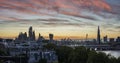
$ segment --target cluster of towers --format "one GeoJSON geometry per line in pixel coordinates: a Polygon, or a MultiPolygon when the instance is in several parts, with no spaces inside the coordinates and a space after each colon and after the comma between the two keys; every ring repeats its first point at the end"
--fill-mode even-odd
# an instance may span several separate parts
{"type": "MultiPolygon", "coordinates": [[[[116,38],[109,38],[109,40],[107,35],[103,37],[103,42],[120,42],[120,37],[119,36],[116,38]]],[[[101,40],[100,33],[100,29],[98,25],[97,37],[97,42],[99,45],[102,41],[101,40]]]]}
{"type": "Polygon", "coordinates": [[[32,30],[32,26],[31,25],[28,32],[28,36],[27,37],[27,32],[22,33],[24,32],[20,32],[18,36],[15,40],[18,42],[31,41],[35,41],[35,31],[32,30]]]}
{"type": "MultiPolygon", "coordinates": [[[[100,27],[98,26],[97,32],[97,36],[96,39],[93,39],[93,43],[94,42],[98,44],[111,42],[120,42],[120,36],[119,36],[116,38],[108,38],[108,36],[107,35],[102,38],[104,39],[101,39],[100,27]]],[[[88,34],[86,34],[86,42],[88,38],[88,34]]]]}
{"type": "MultiPolygon", "coordinates": [[[[32,41],[36,41],[35,32],[35,30],[34,32],[32,26],[29,27],[28,36],[26,32],[25,33],[21,32],[20,32],[18,36],[15,40],[17,42],[21,42],[32,41]]],[[[40,42],[42,42],[42,40],[45,40],[44,37],[39,34],[37,41],[40,42]]],[[[49,42],[52,42],[53,41],[53,37],[54,35],[53,34],[49,34],[49,42]]]]}
{"type": "MultiPolygon", "coordinates": [[[[35,34],[35,30],[34,32],[31,25],[29,28],[28,34],[27,36],[27,32],[22,33],[24,32],[20,32],[18,36],[15,40],[18,42],[31,41],[36,41],[35,34]]],[[[109,38],[109,41],[108,40],[107,34],[104,38],[103,36],[103,42],[116,42],[120,42],[120,37],[117,37],[115,41],[115,38],[109,38]]],[[[97,39],[94,41],[97,42],[99,45],[102,41],[101,40],[100,30],[100,27],[98,25],[97,35],[97,39]]],[[[41,41],[45,40],[44,37],[39,34],[37,41],[39,42],[43,42],[41,41]]],[[[53,39],[54,35],[53,34],[49,34],[49,42],[53,42],[53,39]]],[[[88,34],[86,34],[86,41],[88,37],[88,34]]]]}
{"type": "Polygon", "coordinates": [[[27,41],[28,39],[26,31],[25,33],[21,32],[20,32],[18,36],[15,40],[19,42],[20,41],[27,41]]]}
{"type": "Polygon", "coordinates": [[[110,38],[108,39],[107,35],[103,37],[103,41],[106,42],[120,42],[120,37],[119,36],[116,38],[110,38]]]}

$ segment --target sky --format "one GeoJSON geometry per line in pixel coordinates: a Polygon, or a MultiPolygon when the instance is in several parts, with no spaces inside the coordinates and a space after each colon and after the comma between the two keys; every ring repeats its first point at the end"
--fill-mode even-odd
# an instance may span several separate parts
{"type": "Polygon", "coordinates": [[[37,37],[39,33],[44,36],[46,37],[50,34],[48,33],[53,33],[55,37],[55,39],[59,39],[67,37],[74,39],[84,39],[86,35],[87,34],[88,34],[88,38],[96,38],[97,34],[97,27],[100,26],[101,34],[101,38],[106,35],[108,35],[109,38],[115,38],[118,36],[120,36],[120,0],[0,0],[0,38],[13,38],[17,37],[20,32],[28,32],[28,29],[31,25],[35,31],[37,37]]]}

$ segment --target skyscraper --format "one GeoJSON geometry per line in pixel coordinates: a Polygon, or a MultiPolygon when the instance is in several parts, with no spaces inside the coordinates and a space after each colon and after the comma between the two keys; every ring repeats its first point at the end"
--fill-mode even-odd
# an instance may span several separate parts
{"type": "Polygon", "coordinates": [[[86,42],[88,39],[88,34],[86,34],[86,42]]]}
{"type": "Polygon", "coordinates": [[[107,35],[103,37],[104,42],[108,42],[108,38],[107,35]]]}
{"type": "Polygon", "coordinates": [[[44,39],[43,35],[42,37],[40,33],[39,32],[39,36],[37,42],[42,42],[44,39]]]}
{"type": "Polygon", "coordinates": [[[35,31],[33,31],[33,37],[32,35],[34,41],[35,39],[35,31]]]}
{"type": "Polygon", "coordinates": [[[116,42],[120,42],[120,37],[118,36],[116,40],[116,42]]]}
{"type": "Polygon", "coordinates": [[[27,33],[25,32],[26,33],[20,32],[18,36],[15,40],[15,41],[20,42],[25,42],[27,39],[27,33]]]}
{"type": "Polygon", "coordinates": [[[100,29],[98,25],[97,37],[97,41],[100,45],[101,40],[100,39],[100,29]]]}
{"type": "Polygon", "coordinates": [[[53,34],[49,34],[49,38],[50,40],[48,41],[52,42],[53,40],[53,34]]]}
{"type": "Polygon", "coordinates": [[[115,38],[109,38],[109,42],[115,42],[115,38]]]}
{"type": "Polygon", "coordinates": [[[32,26],[30,26],[29,30],[28,34],[29,32],[29,40],[32,40],[32,33],[33,35],[32,30],[32,26]]]}
{"type": "Polygon", "coordinates": [[[32,30],[32,26],[31,25],[28,32],[29,34],[29,39],[30,41],[34,41],[35,39],[35,31],[32,30]]]}

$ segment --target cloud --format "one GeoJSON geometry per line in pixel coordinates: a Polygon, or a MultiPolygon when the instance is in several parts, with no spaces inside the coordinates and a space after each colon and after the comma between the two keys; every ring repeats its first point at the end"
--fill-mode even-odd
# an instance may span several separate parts
{"type": "Polygon", "coordinates": [[[5,21],[3,20],[8,21],[6,20],[13,21],[17,21],[18,19],[14,17],[12,17],[0,16],[0,20],[5,21]]]}
{"type": "Polygon", "coordinates": [[[85,8],[89,9],[89,8],[91,9],[92,7],[95,8],[94,11],[102,9],[103,10],[110,11],[111,9],[111,7],[103,0],[0,0],[1,4],[0,2],[0,9],[6,9],[13,10],[24,13],[37,14],[41,14],[41,9],[50,10],[56,11],[57,12],[59,11],[60,13],[67,14],[65,13],[66,11],[68,15],[70,13],[72,15],[71,13],[75,13],[73,12],[75,11],[80,13],[81,10],[79,9],[85,8]],[[72,10],[72,12],[70,11],[67,10],[72,10]]]}
{"type": "Polygon", "coordinates": [[[105,19],[109,19],[114,18],[114,16],[117,18],[116,16],[120,16],[119,13],[119,9],[116,8],[119,8],[119,5],[113,4],[106,0],[0,0],[0,20],[7,21],[15,21],[20,22],[18,21],[25,23],[23,22],[27,23],[31,22],[32,23],[37,23],[35,22],[41,23],[45,25],[49,25],[62,26],[62,25],[78,26],[78,27],[82,25],[95,26],[95,23],[98,23],[99,25],[99,22],[105,19]],[[37,18],[34,18],[34,16],[37,16],[37,18]],[[48,17],[50,18],[45,18],[48,17]],[[41,18],[42,17],[44,18],[41,18]],[[60,19],[57,19],[58,18],[60,19]],[[91,22],[92,21],[94,22],[91,22]]]}
{"type": "Polygon", "coordinates": [[[120,26],[117,26],[114,28],[119,29],[120,29],[120,26]]]}

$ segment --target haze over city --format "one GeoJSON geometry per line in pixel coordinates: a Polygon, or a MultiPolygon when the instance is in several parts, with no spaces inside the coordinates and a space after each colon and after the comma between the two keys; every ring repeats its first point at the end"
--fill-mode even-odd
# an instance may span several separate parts
{"type": "Polygon", "coordinates": [[[102,37],[106,35],[107,35],[110,37],[115,38],[118,36],[120,36],[120,11],[120,0],[0,0],[0,38],[13,38],[17,37],[20,32],[28,32],[28,27],[32,26],[35,31],[37,37],[38,36],[40,32],[42,36],[48,37],[49,32],[50,33],[53,33],[55,37],[55,39],[59,39],[67,37],[75,39],[84,39],[87,33],[89,35],[88,38],[96,38],[97,34],[97,27],[100,26],[101,34],[102,37]]]}

